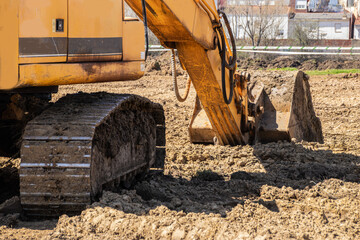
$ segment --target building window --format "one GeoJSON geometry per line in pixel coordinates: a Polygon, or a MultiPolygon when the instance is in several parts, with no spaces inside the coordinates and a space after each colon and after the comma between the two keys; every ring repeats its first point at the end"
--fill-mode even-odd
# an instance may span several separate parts
{"type": "Polygon", "coordinates": [[[306,9],[307,3],[307,1],[305,0],[297,0],[296,2],[295,9],[306,9]]]}
{"type": "Polygon", "coordinates": [[[342,31],[341,27],[342,29],[341,23],[335,23],[335,32],[337,33],[341,33],[342,31]]]}

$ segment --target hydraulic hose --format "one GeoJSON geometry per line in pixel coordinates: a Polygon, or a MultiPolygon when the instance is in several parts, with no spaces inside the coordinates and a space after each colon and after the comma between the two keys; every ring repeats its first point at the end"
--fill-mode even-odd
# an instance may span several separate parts
{"type": "Polygon", "coordinates": [[[146,6],[146,2],[145,0],[141,0],[142,4],[143,18],[144,25],[145,37],[145,43],[146,41],[145,50],[145,62],[147,59],[149,47],[148,29],[147,19],[146,6]]]}
{"type": "Polygon", "coordinates": [[[176,97],[179,102],[185,102],[189,94],[191,85],[191,80],[190,76],[188,77],[187,84],[184,96],[181,96],[179,90],[177,82],[176,65],[175,52],[173,48],[172,51],[171,64],[172,68],[173,84],[174,90],[176,97]]]}
{"type": "Polygon", "coordinates": [[[222,90],[223,96],[225,103],[229,105],[232,102],[234,89],[233,74],[233,70],[230,69],[229,74],[229,79],[230,93],[229,97],[227,97],[226,86],[226,53],[225,42],[223,34],[220,34],[221,38],[221,47],[219,42],[219,48],[221,59],[221,70],[222,86],[222,90]]]}
{"type": "MultiPolygon", "coordinates": [[[[235,37],[234,36],[229,22],[227,16],[223,11],[219,10],[219,15],[221,15],[223,19],[228,32],[230,37],[232,48],[232,59],[229,59],[229,62],[226,61],[225,64],[226,64],[226,68],[233,70],[235,69],[236,65],[237,56],[236,47],[235,37]]],[[[226,53],[226,48],[223,44],[225,51],[226,53]]],[[[222,34],[224,38],[225,39],[224,33],[222,34]]],[[[219,30],[222,32],[224,31],[219,30]]]]}
{"type": "Polygon", "coordinates": [[[219,52],[221,59],[221,70],[222,86],[222,90],[223,96],[225,103],[229,105],[232,101],[234,92],[234,83],[233,79],[234,75],[234,71],[236,70],[236,48],[235,39],[232,32],[231,28],[226,15],[225,13],[219,10],[219,15],[223,15],[221,16],[223,17],[226,27],[228,30],[230,36],[232,47],[232,51],[233,55],[229,57],[229,61],[227,61],[227,55],[226,57],[227,50],[226,46],[225,33],[221,25],[221,24],[215,29],[218,33],[220,39],[218,39],[218,44],[219,52]],[[230,93],[229,97],[227,96],[226,87],[226,69],[230,70],[229,71],[229,79],[230,93]]]}

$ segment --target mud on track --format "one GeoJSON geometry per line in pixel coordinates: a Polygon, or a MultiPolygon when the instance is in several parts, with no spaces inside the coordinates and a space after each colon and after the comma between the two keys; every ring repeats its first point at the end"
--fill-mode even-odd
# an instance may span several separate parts
{"type": "MultiPolygon", "coordinates": [[[[306,239],[356,239],[360,233],[360,78],[343,78],[343,76],[331,76],[311,77],[310,82],[315,110],[322,122],[325,143],[272,143],[263,145],[227,147],[207,145],[193,145],[188,142],[187,125],[190,120],[195,94],[192,89],[188,102],[178,104],[173,93],[171,77],[154,69],[138,82],[110,83],[60,87],[60,92],[53,97],[57,99],[69,93],[105,91],[115,93],[132,93],[147,97],[151,100],[162,104],[166,112],[167,136],[165,171],[152,171],[144,180],[128,190],[121,190],[117,193],[105,192],[100,201],[90,206],[78,216],[70,218],[64,215],[58,220],[25,222],[18,219],[16,215],[8,215],[1,217],[0,238],[45,239],[109,239],[113,238],[128,239],[213,239],[283,239],[287,238],[306,239]]],[[[255,72],[253,77],[277,85],[285,82],[294,73],[276,72],[255,72]],[[275,83],[270,79],[278,79],[275,83]]],[[[272,91],[271,85],[266,91],[272,91]]]]}

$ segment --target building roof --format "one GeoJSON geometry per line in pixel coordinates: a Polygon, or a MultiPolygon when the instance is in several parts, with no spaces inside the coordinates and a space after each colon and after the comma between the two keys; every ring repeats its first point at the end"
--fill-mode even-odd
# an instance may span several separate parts
{"type": "Polygon", "coordinates": [[[350,18],[351,16],[351,15],[344,12],[341,12],[337,13],[296,13],[294,19],[321,19],[328,20],[326,19],[337,20],[346,20],[350,18]]]}

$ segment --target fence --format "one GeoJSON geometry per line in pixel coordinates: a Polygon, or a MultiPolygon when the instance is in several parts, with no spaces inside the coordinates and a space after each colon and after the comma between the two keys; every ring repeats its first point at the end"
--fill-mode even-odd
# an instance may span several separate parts
{"type": "MultiPolygon", "coordinates": [[[[326,47],[318,46],[312,47],[290,46],[237,46],[237,52],[254,53],[278,54],[281,55],[360,55],[360,47],[326,47]]],[[[165,48],[160,45],[149,45],[149,51],[154,52],[169,51],[165,48]]]]}

